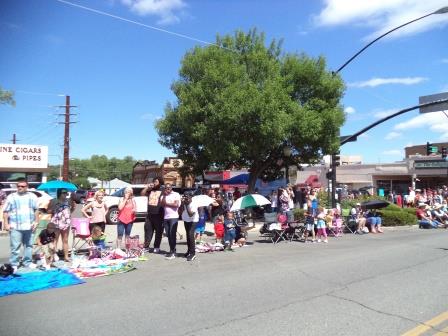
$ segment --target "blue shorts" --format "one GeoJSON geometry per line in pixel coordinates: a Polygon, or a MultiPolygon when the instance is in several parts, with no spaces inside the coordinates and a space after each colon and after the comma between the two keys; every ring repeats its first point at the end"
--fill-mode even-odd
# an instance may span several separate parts
{"type": "Polygon", "coordinates": [[[195,233],[198,233],[203,234],[205,231],[205,223],[202,223],[198,222],[198,224],[197,224],[195,229],[195,233]]]}

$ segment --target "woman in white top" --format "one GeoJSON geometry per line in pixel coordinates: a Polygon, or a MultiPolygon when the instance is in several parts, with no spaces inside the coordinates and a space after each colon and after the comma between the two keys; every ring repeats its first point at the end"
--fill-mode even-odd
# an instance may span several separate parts
{"type": "Polygon", "coordinates": [[[100,190],[94,194],[94,200],[86,205],[82,208],[82,212],[85,217],[90,219],[89,229],[91,233],[94,226],[99,226],[104,234],[106,222],[106,214],[108,210],[107,206],[103,200],[104,196],[104,192],[100,190]],[[91,208],[91,213],[90,215],[86,212],[91,208]]]}
{"type": "Polygon", "coordinates": [[[184,256],[187,258],[187,261],[192,261],[196,258],[195,253],[195,238],[194,238],[196,226],[199,220],[198,206],[192,203],[192,195],[188,193],[185,193],[182,198],[181,208],[183,208],[182,215],[182,219],[184,222],[185,229],[187,241],[187,245],[188,249],[184,256]]]}

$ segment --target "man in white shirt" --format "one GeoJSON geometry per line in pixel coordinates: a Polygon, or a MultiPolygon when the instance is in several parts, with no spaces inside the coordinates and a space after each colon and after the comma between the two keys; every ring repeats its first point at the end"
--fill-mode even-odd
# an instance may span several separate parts
{"type": "Polygon", "coordinates": [[[22,262],[24,267],[28,267],[32,266],[32,257],[33,235],[38,223],[39,213],[36,195],[28,191],[28,183],[24,180],[20,180],[17,184],[18,191],[8,196],[4,205],[4,220],[5,230],[10,232],[10,247],[11,251],[10,262],[15,271],[17,270],[20,261],[19,258],[21,244],[24,246],[24,256],[22,262]]]}
{"type": "Polygon", "coordinates": [[[177,229],[179,217],[178,210],[181,204],[181,198],[179,193],[173,191],[171,184],[167,183],[160,201],[160,203],[164,208],[164,225],[166,236],[167,234],[170,250],[170,252],[166,255],[166,259],[170,260],[176,258],[176,239],[177,229]]]}

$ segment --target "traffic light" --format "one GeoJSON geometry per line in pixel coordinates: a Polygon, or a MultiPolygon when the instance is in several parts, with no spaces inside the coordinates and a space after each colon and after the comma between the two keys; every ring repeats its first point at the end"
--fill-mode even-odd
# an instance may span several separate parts
{"type": "Polygon", "coordinates": [[[444,159],[448,158],[447,157],[447,147],[442,147],[441,152],[443,160],[444,159]]]}
{"type": "Polygon", "coordinates": [[[341,158],[339,154],[339,153],[337,154],[333,154],[332,157],[332,165],[333,167],[340,166],[341,162],[341,158]]]}
{"type": "Polygon", "coordinates": [[[433,154],[437,154],[438,152],[438,147],[436,145],[430,144],[432,143],[427,142],[426,147],[426,153],[428,156],[433,154]]]}
{"type": "Polygon", "coordinates": [[[326,173],[326,178],[329,180],[331,180],[333,175],[333,173],[331,170],[326,173]]]}

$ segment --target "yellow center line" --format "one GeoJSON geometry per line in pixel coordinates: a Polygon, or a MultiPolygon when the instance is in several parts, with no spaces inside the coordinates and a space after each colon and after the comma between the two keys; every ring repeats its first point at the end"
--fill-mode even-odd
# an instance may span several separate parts
{"type": "MultiPolygon", "coordinates": [[[[445,312],[424,323],[419,325],[413,329],[401,335],[404,336],[415,336],[420,335],[447,320],[448,320],[448,312],[445,312]]],[[[440,335],[444,335],[443,333],[440,335]]]]}
{"type": "Polygon", "coordinates": [[[448,327],[443,329],[442,328],[441,332],[439,332],[433,336],[447,336],[448,334],[448,327]]]}

